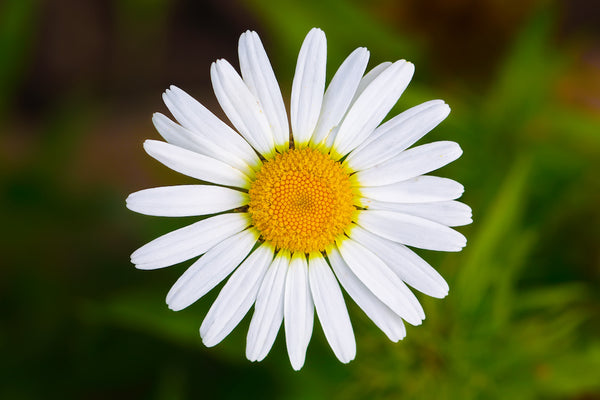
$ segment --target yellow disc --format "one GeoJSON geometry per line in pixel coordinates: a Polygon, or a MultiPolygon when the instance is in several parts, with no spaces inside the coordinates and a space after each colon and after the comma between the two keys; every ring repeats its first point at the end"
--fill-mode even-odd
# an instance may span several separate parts
{"type": "Polygon", "coordinates": [[[344,170],[340,163],[333,160],[327,155],[310,148],[289,150],[264,163],[251,185],[249,192],[250,199],[249,210],[254,225],[260,232],[263,240],[270,242],[278,248],[298,252],[324,251],[350,224],[356,209],[354,205],[355,194],[350,184],[349,174],[344,170]]]}

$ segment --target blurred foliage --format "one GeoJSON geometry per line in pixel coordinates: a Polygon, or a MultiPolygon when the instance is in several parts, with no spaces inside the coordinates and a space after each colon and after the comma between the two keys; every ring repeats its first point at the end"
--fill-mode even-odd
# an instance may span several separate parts
{"type": "MultiPolygon", "coordinates": [[[[0,370],[0,399],[68,398],[130,398],[175,399],[193,398],[380,399],[591,399],[600,398],[600,248],[600,131],[599,94],[592,91],[600,77],[598,48],[586,45],[594,33],[585,32],[583,44],[558,37],[561,5],[542,2],[523,15],[504,45],[490,42],[491,52],[504,48],[484,81],[433,75],[444,68],[427,68],[438,49],[394,20],[395,1],[370,2],[323,0],[291,1],[250,0],[225,6],[213,1],[201,6],[157,1],[96,2],[93,9],[111,17],[100,24],[98,44],[114,34],[113,46],[100,52],[116,59],[66,57],[82,69],[60,69],[44,51],[46,36],[52,37],[52,24],[40,18],[53,10],[49,3],[10,0],[0,4],[0,120],[5,121],[0,149],[1,206],[5,212],[0,290],[3,307],[0,332],[0,348],[4,361],[0,370]],[[135,216],[123,207],[126,194],[144,187],[175,183],[177,177],[143,156],[140,144],[144,137],[156,137],[148,118],[160,105],[159,91],[143,98],[172,75],[191,83],[192,89],[207,87],[208,74],[190,61],[235,55],[236,36],[247,27],[258,29],[267,46],[284,92],[289,93],[295,60],[303,35],[315,25],[328,34],[328,75],[355,46],[367,46],[372,54],[371,64],[403,57],[416,63],[417,75],[393,113],[429,99],[443,98],[454,108],[450,117],[424,140],[456,139],[466,151],[460,160],[444,168],[441,174],[461,181],[467,189],[463,200],[473,208],[475,223],[460,229],[469,239],[469,246],[460,254],[420,253],[446,277],[452,290],[444,301],[418,295],[428,317],[421,327],[408,327],[408,336],[398,344],[391,343],[348,298],[359,351],[355,361],[344,366],[335,359],[317,322],[304,369],[297,374],[290,369],[281,332],[271,353],[263,363],[253,364],[243,358],[248,317],[224,342],[212,349],[203,348],[197,330],[218,289],[180,313],[169,312],[162,299],[184,266],[151,272],[136,271],[128,263],[128,254],[139,245],[188,221],[135,216]],[[205,39],[207,51],[194,56],[195,40],[182,40],[187,34],[200,41],[202,29],[222,35],[205,39]],[[147,87],[138,97],[122,88],[147,87]],[[582,67],[588,50],[595,68],[582,67]],[[228,49],[212,48],[223,40],[228,49]]],[[[213,96],[206,90],[200,100],[212,106],[213,96]]],[[[472,54],[462,62],[475,63],[482,54],[472,54]]]]}
{"type": "Polygon", "coordinates": [[[9,1],[0,6],[0,54],[2,57],[2,62],[0,62],[0,122],[2,119],[2,113],[8,108],[7,104],[13,93],[15,85],[22,78],[27,62],[27,56],[31,41],[31,37],[34,32],[31,27],[35,26],[35,20],[36,2],[33,0],[24,0],[22,1],[9,1]]]}

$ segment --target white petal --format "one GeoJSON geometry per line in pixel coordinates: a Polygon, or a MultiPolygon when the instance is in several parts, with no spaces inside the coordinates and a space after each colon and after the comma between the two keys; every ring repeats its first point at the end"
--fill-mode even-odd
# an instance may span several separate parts
{"type": "Polygon", "coordinates": [[[462,153],[461,149],[457,143],[448,141],[439,141],[415,147],[405,151],[393,158],[362,171],[357,172],[353,177],[362,186],[373,186],[386,185],[415,177],[435,170],[459,158],[462,153]]]}
{"type": "Polygon", "coordinates": [[[450,107],[440,101],[432,101],[413,108],[399,115],[377,128],[373,133],[364,143],[349,154],[345,162],[354,171],[364,170],[393,157],[406,149],[434,128],[447,117],[450,112],[450,107]]]}
{"type": "Polygon", "coordinates": [[[245,162],[254,169],[261,165],[260,160],[255,152],[249,144],[237,133],[188,94],[176,86],[173,85],[163,93],[163,100],[173,115],[182,126],[214,143],[223,149],[232,153],[245,162]]]}
{"type": "Polygon", "coordinates": [[[240,68],[244,82],[259,101],[267,119],[274,137],[275,143],[278,150],[282,152],[289,148],[289,132],[287,116],[281,92],[273,70],[258,34],[255,32],[247,31],[241,35],[238,49],[240,64],[240,68]]]}
{"type": "Polygon", "coordinates": [[[361,80],[351,102],[352,105],[364,91],[373,81],[376,78],[385,70],[393,64],[390,62],[384,62],[379,64],[370,70],[361,80]]]}
{"type": "Polygon", "coordinates": [[[166,234],[152,241],[135,251],[131,256],[131,262],[135,264],[137,269],[155,269],[170,266],[197,256],[203,253],[225,239],[245,229],[251,222],[247,213],[229,213],[208,218],[166,234]]]}
{"type": "Polygon", "coordinates": [[[414,67],[412,63],[401,60],[386,69],[376,78],[370,84],[351,107],[341,124],[332,148],[332,154],[335,159],[339,159],[361,144],[381,122],[391,109],[409,83],[414,72],[414,67]]]}
{"type": "Polygon", "coordinates": [[[256,230],[248,229],[220,242],[188,268],[172,287],[167,295],[166,301],[170,309],[178,311],[190,305],[202,297],[218,284],[238,266],[251,251],[259,236],[256,230]]]}
{"type": "Polygon", "coordinates": [[[326,150],[329,151],[333,145],[336,136],[339,129],[339,124],[338,126],[334,126],[331,130],[329,134],[324,141],[321,146],[326,150]]]}
{"type": "Polygon", "coordinates": [[[415,296],[396,274],[377,256],[362,245],[351,239],[346,238],[336,242],[338,249],[346,263],[354,273],[365,285],[369,290],[396,313],[412,325],[420,325],[425,316],[422,308],[415,296]]]}
{"type": "Polygon", "coordinates": [[[325,335],[337,358],[343,363],[347,363],[354,359],[356,352],[356,344],[350,320],[343,296],[335,277],[330,268],[320,253],[315,253],[310,256],[308,269],[310,286],[315,308],[325,335]]]}
{"type": "MultiPolygon", "coordinates": [[[[393,63],[389,62],[383,62],[372,69],[361,79],[352,99],[349,106],[351,106],[355,103],[357,99],[371,83],[377,77],[393,63]]],[[[333,145],[339,126],[339,125],[332,129],[330,133],[326,138],[324,146],[325,149],[330,149],[333,145]]]]}
{"type": "Polygon", "coordinates": [[[248,188],[250,184],[250,178],[240,171],[223,162],[165,142],[152,140],[146,140],[144,143],[144,149],[149,155],[171,169],[188,176],[201,180],[226,186],[233,186],[243,188],[248,188]]]}
{"type": "Polygon", "coordinates": [[[160,113],[154,113],[152,119],[153,124],[158,132],[167,142],[179,147],[196,152],[207,155],[203,150],[202,146],[198,145],[196,142],[195,134],[188,129],[172,121],[167,117],[160,113]]]}
{"type": "Polygon", "coordinates": [[[223,187],[203,185],[182,185],[178,186],[161,187],[142,190],[129,195],[126,201],[126,205],[130,210],[147,215],[162,216],[191,216],[213,214],[242,206],[248,203],[249,197],[247,193],[223,187]]]}
{"type": "Polygon", "coordinates": [[[328,258],[333,269],[338,279],[343,287],[356,303],[375,324],[395,343],[405,337],[406,331],[401,317],[395,313],[386,305],[377,298],[352,271],[344,261],[336,247],[332,247],[328,252],[328,258]]]}
{"type": "Polygon", "coordinates": [[[416,115],[434,106],[440,106],[445,104],[443,100],[432,100],[420,104],[402,112],[381,125],[358,147],[352,152],[354,153],[359,152],[374,141],[391,132],[393,132],[406,121],[416,115]]]}
{"type": "Polygon", "coordinates": [[[362,206],[371,210],[385,210],[398,212],[412,215],[430,220],[450,227],[467,225],[472,223],[472,212],[470,207],[463,203],[456,201],[443,201],[428,203],[418,203],[414,204],[404,203],[394,203],[384,202],[368,199],[361,199],[362,206]]]}
{"type": "Polygon", "coordinates": [[[374,253],[378,255],[398,277],[411,286],[420,291],[432,297],[442,298],[446,296],[449,288],[442,276],[425,261],[416,254],[406,247],[398,243],[393,242],[371,233],[360,227],[354,226],[351,230],[350,237],[358,242],[374,253]]]}
{"type": "Polygon", "coordinates": [[[460,197],[464,191],[464,187],[459,183],[450,179],[432,176],[419,176],[414,178],[389,185],[366,187],[360,189],[361,195],[371,199],[388,202],[403,203],[418,203],[451,200],[460,197]]]}
{"type": "Polygon", "coordinates": [[[274,137],[266,117],[259,101],[250,91],[234,68],[225,60],[218,60],[211,65],[211,78],[214,91],[219,103],[229,119],[245,139],[260,153],[267,158],[273,156],[275,151],[274,137]]]}
{"type": "Polygon", "coordinates": [[[319,29],[313,28],[307,35],[300,49],[291,91],[291,124],[294,141],[296,146],[305,146],[311,137],[318,121],[322,103],[325,84],[326,64],[326,41],[325,34],[319,29]]]}
{"type": "Polygon", "coordinates": [[[275,340],[283,319],[284,299],[286,276],[290,261],[290,255],[288,251],[281,250],[278,254],[267,271],[264,278],[256,299],[255,309],[248,332],[247,338],[246,357],[251,361],[260,361],[264,359],[270,350],[275,340]]]}
{"type": "Polygon", "coordinates": [[[374,233],[390,240],[414,247],[425,249],[441,251],[460,251],[466,244],[466,238],[460,233],[444,225],[422,218],[411,215],[388,211],[370,210],[360,212],[357,218],[357,224],[374,233]]]}
{"type": "Polygon", "coordinates": [[[222,341],[239,323],[254,303],[265,273],[273,258],[274,249],[269,243],[264,243],[253,252],[237,269],[226,283],[208,312],[200,328],[200,334],[205,345],[210,348],[222,341]]]}
{"type": "Polygon", "coordinates": [[[221,148],[216,142],[203,135],[195,133],[182,126],[179,125],[160,113],[154,113],[152,120],[157,130],[166,141],[176,146],[202,154],[212,158],[220,160],[243,172],[251,178],[255,175],[251,167],[247,162],[237,156],[229,150],[221,148]]]}
{"type": "Polygon", "coordinates": [[[365,48],[358,48],[347,57],[338,70],[332,79],[324,95],[321,112],[313,135],[311,141],[314,145],[318,145],[327,138],[330,133],[340,122],[346,113],[366,67],[369,57],[369,51],[365,48]]]}
{"type": "Polygon", "coordinates": [[[304,364],[307,349],[312,333],[314,314],[314,306],[309,287],[307,262],[304,253],[295,253],[292,258],[286,278],[284,305],[284,324],[286,340],[286,344],[290,361],[294,370],[300,370],[304,364]]]}

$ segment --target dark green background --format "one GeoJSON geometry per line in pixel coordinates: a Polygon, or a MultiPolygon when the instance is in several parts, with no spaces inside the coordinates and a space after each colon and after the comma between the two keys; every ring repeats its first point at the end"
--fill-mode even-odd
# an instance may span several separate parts
{"type": "Polygon", "coordinates": [[[494,0],[410,1],[259,0],[237,1],[95,0],[6,0],[0,3],[0,201],[2,226],[0,284],[0,399],[184,399],[189,398],[380,399],[600,399],[600,77],[599,8],[593,1],[494,0]],[[291,371],[281,333],[267,360],[254,365],[243,357],[248,318],[221,344],[209,350],[202,345],[197,330],[218,290],[182,312],[170,312],[164,303],[164,295],[190,262],[159,271],[137,271],[129,262],[129,254],[147,241],[194,220],[140,216],[124,207],[126,194],[143,188],[191,181],[152,161],[140,147],[144,138],[159,138],[150,121],[153,111],[167,112],[159,95],[171,84],[179,85],[221,116],[210,86],[209,67],[213,59],[226,58],[237,66],[237,38],[247,28],[260,32],[287,100],[296,58],[303,36],[315,25],[327,32],[329,77],[349,52],[360,45],[371,49],[371,64],[404,58],[416,63],[415,78],[392,113],[434,98],[446,99],[453,111],[448,119],[424,140],[455,140],[465,149],[462,158],[439,172],[466,185],[463,200],[473,208],[474,224],[458,229],[470,239],[467,248],[457,255],[418,251],[449,280],[449,297],[441,301],[418,294],[428,316],[421,327],[408,327],[408,338],[394,345],[348,300],[358,347],[357,359],[347,366],[336,361],[317,323],[302,372],[291,371]]]}

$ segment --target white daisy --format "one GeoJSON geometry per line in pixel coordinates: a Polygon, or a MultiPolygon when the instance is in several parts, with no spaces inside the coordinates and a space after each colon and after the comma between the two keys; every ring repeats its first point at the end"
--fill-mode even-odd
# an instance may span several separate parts
{"type": "Polygon", "coordinates": [[[464,186],[450,179],[424,175],[457,159],[463,153],[455,142],[440,141],[407,149],[447,117],[451,109],[441,100],[428,101],[380,124],[407,86],[414,72],[414,65],[404,60],[379,64],[363,77],[370,53],[362,47],[347,56],[325,91],[326,41],[323,31],[312,29],[301,46],[291,93],[291,140],[286,111],[279,86],[260,39],[255,32],[244,32],[239,43],[241,77],[227,61],[219,60],[211,65],[211,77],[216,97],[237,133],[182,90],[172,85],[162,97],[178,123],[157,112],[152,119],[164,141],[146,140],[144,150],[170,169],[200,180],[202,184],[153,188],[131,194],[126,201],[129,209],[143,214],[161,216],[207,216],[200,221],[157,238],[134,252],[130,260],[140,269],[155,269],[170,266],[200,256],[180,277],[167,295],[168,307],[179,311],[198,300],[231,274],[199,329],[205,346],[214,346],[230,333],[254,304],[254,310],[247,337],[246,357],[254,362],[265,359],[283,322],[288,353],[293,368],[297,370],[303,366],[316,311],[329,344],[339,360],[346,363],[355,358],[355,338],[340,285],[377,326],[395,343],[406,335],[403,320],[417,326],[425,317],[421,305],[406,284],[428,295],[441,298],[449,291],[443,277],[406,246],[443,251],[459,251],[467,244],[464,236],[449,227],[471,223],[471,209],[458,201],[464,186]]]}

